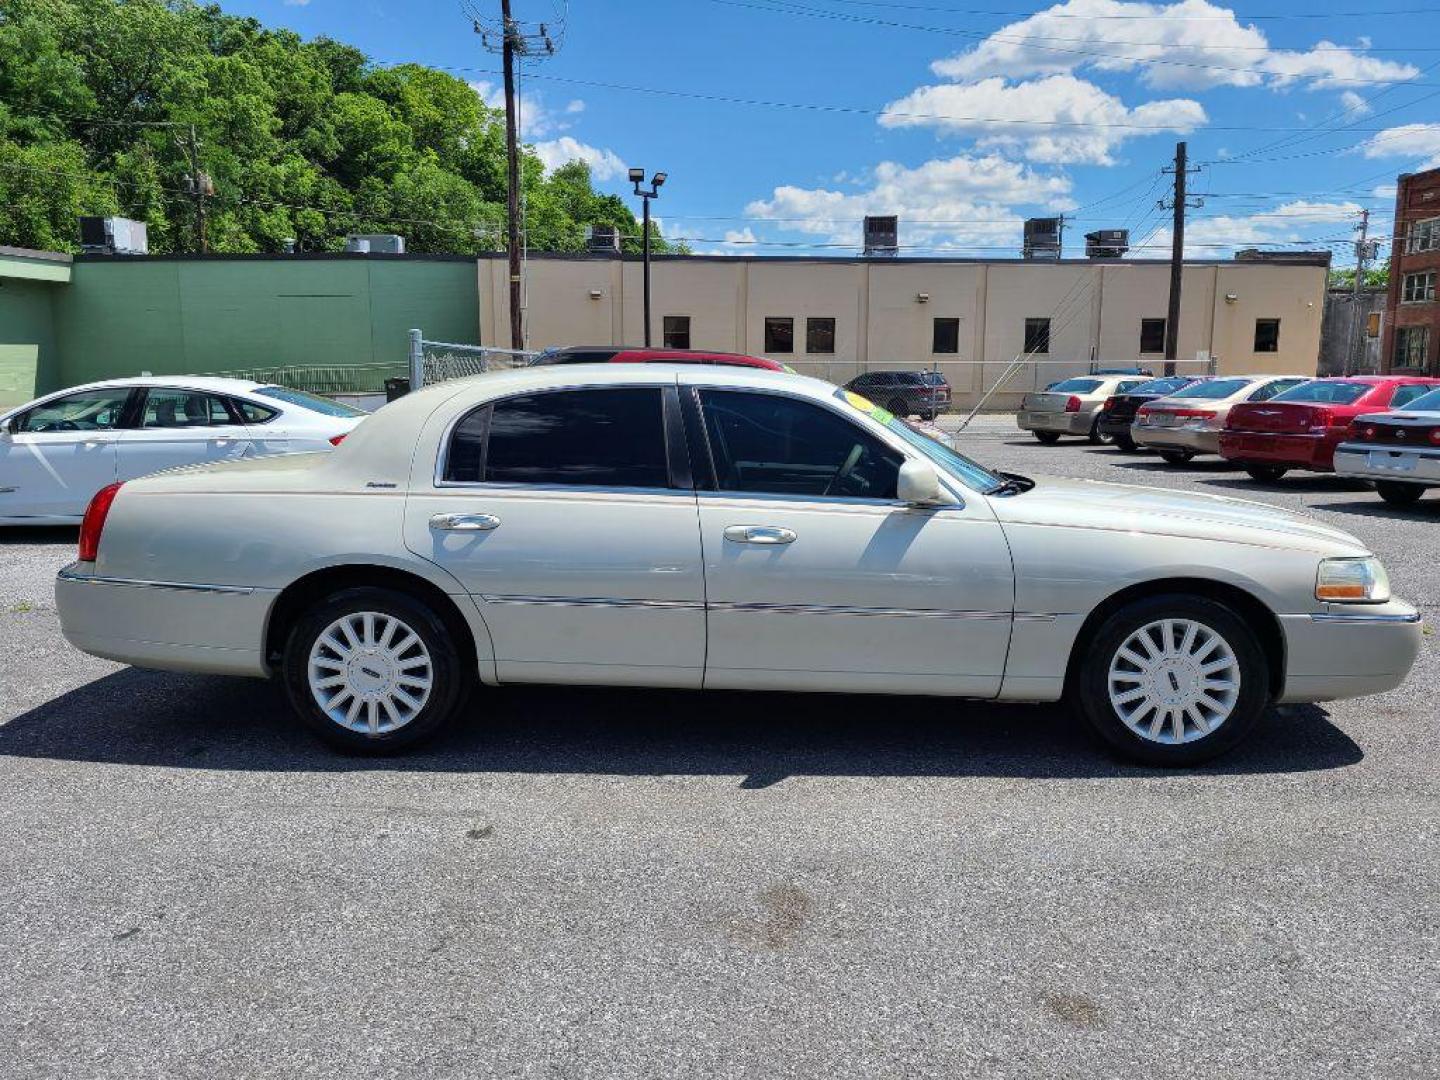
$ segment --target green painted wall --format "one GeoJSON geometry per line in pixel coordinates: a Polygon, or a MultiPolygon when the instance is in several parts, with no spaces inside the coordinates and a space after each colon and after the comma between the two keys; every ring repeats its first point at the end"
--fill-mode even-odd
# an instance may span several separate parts
{"type": "Polygon", "coordinates": [[[479,342],[478,282],[474,260],[354,257],[349,258],[77,259],[70,286],[55,290],[55,325],[60,357],[59,376],[64,385],[149,371],[155,374],[208,373],[299,366],[406,364],[407,330],[419,326],[430,339],[472,343],[479,342]]]}
{"type": "Polygon", "coordinates": [[[0,409],[23,403],[59,385],[58,361],[52,305],[52,298],[67,287],[0,276],[0,409]]]}

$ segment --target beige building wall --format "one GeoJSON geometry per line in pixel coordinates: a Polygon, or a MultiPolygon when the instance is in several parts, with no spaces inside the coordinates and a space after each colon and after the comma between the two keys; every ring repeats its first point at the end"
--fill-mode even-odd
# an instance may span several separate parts
{"type": "MultiPolygon", "coordinates": [[[[689,316],[691,347],[771,356],[805,372],[840,383],[868,369],[934,367],[946,373],[959,404],[967,406],[991,391],[988,408],[1013,409],[1024,392],[1099,366],[1141,365],[1162,371],[1163,353],[1141,351],[1141,319],[1167,316],[1170,267],[1159,262],[1069,262],[792,259],[691,257],[657,259],[652,265],[652,342],[662,346],[664,315],[689,316]],[[1024,345],[1026,318],[1050,318],[1050,351],[1010,370],[1024,345]],[[813,316],[835,319],[834,353],[806,353],[806,321],[813,316]],[[793,318],[795,352],[765,353],[765,318],[793,318]],[[958,352],[934,354],[934,320],[959,319],[958,352]]],[[[1313,374],[1317,367],[1327,267],[1308,263],[1190,263],[1185,269],[1178,358],[1181,371],[1200,370],[1196,357],[1214,356],[1219,373],[1271,372],[1313,374]],[[1260,318],[1281,319],[1279,351],[1255,353],[1255,323],[1260,318]]],[[[528,260],[527,334],[530,349],[573,344],[642,344],[643,268],[637,259],[535,255],[528,260]]],[[[509,343],[507,268],[504,258],[479,259],[481,342],[505,348],[509,343]]]]}

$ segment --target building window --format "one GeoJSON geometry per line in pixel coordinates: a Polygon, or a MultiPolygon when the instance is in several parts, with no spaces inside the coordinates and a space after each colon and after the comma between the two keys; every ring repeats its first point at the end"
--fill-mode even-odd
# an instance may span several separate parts
{"type": "Polygon", "coordinates": [[[1440,247],[1440,217],[1412,222],[1409,227],[1409,235],[1407,247],[1408,252],[1420,252],[1434,250],[1440,247]]]}
{"type": "Polygon", "coordinates": [[[794,319],[789,317],[766,317],[764,321],[764,353],[794,353],[794,319]]]}
{"type": "Polygon", "coordinates": [[[1409,303],[1431,301],[1435,299],[1436,271],[1405,274],[1402,285],[1402,302],[1409,303]]]}
{"type": "Polygon", "coordinates": [[[1140,340],[1140,353],[1163,353],[1165,349],[1166,323],[1166,318],[1150,318],[1141,320],[1140,340]]]}
{"type": "Polygon", "coordinates": [[[1428,359],[1428,347],[1429,327],[1401,327],[1396,330],[1393,368],[1424,369],[1428,359]]]}
{"type": "Polygon", "coordinates": [[[809,317],[806,322],[806,353],[834,354],[835,350],[836,319],[832,317],[809,317]]]}
{"type": "Polygon", "coordinates": [[[959,325],[960,321],[958,317],[938,317],[933,319],[932,352],[938,354],[943,353],[954,354],[959,352],[959,325]]]}
{"type": "Polygon", "coordinates": [[[1050,330],[1051,320],[1047,318],[1026,318],[1024,329],[1024,353],[1029,354],[1048,354],[1050,350],[1050,330]]]}
{"type": "Polygon", "coordinates": [[[1278,352],[1280,325],[1280,319],[1257,319],[1255,324],[1254,343],[1253,351],[1257,353],[1273,353],[1278,352]]]}
{"type": "Polygon", "coordinates": [[[690,317],[681,315],[665,315],[663,319],[663,344],[666,349],[682,349],[687,350],[691,348],[690,317]]]}
{"type": "Polygon", "coordinates": [[[1367,315],[1366,336],[1369,338],[1376,338],[1380,335],[1381,321],[1381,314],[1378,312],[1372,312],[1367,315]]]}

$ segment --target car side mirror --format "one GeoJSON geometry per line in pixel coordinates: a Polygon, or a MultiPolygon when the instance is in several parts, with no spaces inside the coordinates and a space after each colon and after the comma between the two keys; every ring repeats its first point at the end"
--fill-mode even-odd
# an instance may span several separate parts
{"type": "Polygon", "coordinates": [[[7,418],[4,420],[0,420],[0,439],[8,439],[13,433],[13,418],[7,418]]]}
{"type": "Polygon", "coordinates": [[[932,465],[922,460],[908,459],[900,466],[897,484],[897,496],[900,501],[913,506],[933,506],[946,505],[952,502],[941,486],[938,474],[932,465]]]}

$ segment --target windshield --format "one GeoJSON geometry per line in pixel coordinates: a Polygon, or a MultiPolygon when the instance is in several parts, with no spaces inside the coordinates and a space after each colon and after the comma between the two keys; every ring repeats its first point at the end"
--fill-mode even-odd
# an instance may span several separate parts
{"type": "Polygon", "coordinates": [[[1194,381],[1186,377],[1163,377],[1146,381],[1131,388],[1128,392],[1135,394],[1150,394],[1165,395],[1170,394],[1192,383],[1194,381]]]}
{"type": "Polygon", "coordinates": [[[366,411],[343,404],[339,402],[302,391],[280,386],[266,386],[255,389],[254,393],[300,407],[323,415],[335,417],[359,417],[367,415],[366,411]]]}
{"type": "Polygon", "coordinates": [[[1373,388],[1373,384],[1353,382],[1340,382],[1312,381],[1292,388],[1274,397],[1272,402],[1306,402],[1347,405],[1355,402],[1373,388]]]}
{"type": "Polygon", "coordinates": [[[1047,387],[1047,391],[1079,393],[1087,393],[1095,390],[1101,386],[1101,381],[1096,379],[1073,378],[1054,383],[1047,387]]]}
{"type": "Polygon", "coordinates": [[[929,435],[912,427],[896,416],[855,392],[840,389],[833,395],[848,406],[882,424],[946,472],[977,491],[989,492],[1005,484],[1003,478],[929,435]]]}
{"type": "Polygon", "coordinates": [[[1217,400],[1226,398],[1245,389],[1251,385],[1253,380],[1232,378],[1209,380],[1193,384],[1175,392],[1169,396],[1176,399],[1206,399],[1217,400]]]}
{"type": "Polygon", "coordinates": [[[1404,411],[1440,411],[1440,388],[1429,392],[1412,400],[1403,407],[1404,411]]]}

